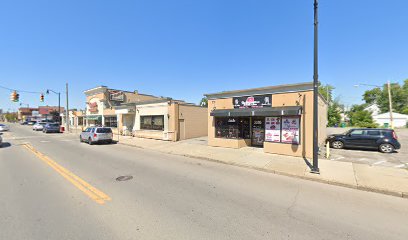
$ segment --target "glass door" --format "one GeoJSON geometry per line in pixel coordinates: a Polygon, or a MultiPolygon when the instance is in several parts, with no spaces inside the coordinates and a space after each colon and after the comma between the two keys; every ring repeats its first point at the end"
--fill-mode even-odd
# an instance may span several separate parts
{"type": "Polygon", "coordinates": [[[265,139],[265,119],[264,117],[262,118],[253,118],[252,121],[252,128],[251,145],[254,146],[263,147],[263,143],[265,139]]]}

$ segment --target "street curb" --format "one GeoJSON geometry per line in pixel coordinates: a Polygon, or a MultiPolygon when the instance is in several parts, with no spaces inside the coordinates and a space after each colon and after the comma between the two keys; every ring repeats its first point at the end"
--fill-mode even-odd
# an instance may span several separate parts
{"type": "Polygon", "coordinates": [[[181,156],[203,160],[219,163],[227,165],[239,167],[256,170],[269,173],[290,177],[306,180],[327,184],[337,186],[369,192],[372,192],[392,196],[404,198],[408,198],[408,193],[406,192],[393,191],[384,189],[370,187],[366,186],[354,185],[335,181],[313,178],[314,177],[302,176],[285,172],[275,171],[277,170],[268,169],[246,165],[239,164],[228,162],[226,162],[215,159],[205,157],[201,157],[188,154],[180,154],[172,152],[168,152],[147,148],[140,146],[125,143],[117,142],[119,144],[132,147],[149,150],[154,150],[163,153],[174,155],[181,156]]]}

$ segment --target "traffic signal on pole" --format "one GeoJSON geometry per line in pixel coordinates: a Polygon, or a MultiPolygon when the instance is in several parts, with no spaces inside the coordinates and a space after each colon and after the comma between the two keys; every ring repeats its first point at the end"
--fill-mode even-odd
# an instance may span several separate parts
{"type": "Polygon", "coordinates": [[[40,97],[40,101],[43,102],[44,102],[44,94],[41,94],[40,97]]]}
{"type": "Polygon", "coordinates": [[[18,102],[19,100],[19,94],[15,91],[13,91],[10,96],[10,100],[14,102],[18,102]]]}

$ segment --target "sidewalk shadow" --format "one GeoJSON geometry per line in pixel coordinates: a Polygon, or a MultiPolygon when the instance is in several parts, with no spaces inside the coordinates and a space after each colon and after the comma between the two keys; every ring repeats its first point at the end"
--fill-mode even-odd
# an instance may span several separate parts
{"type": "Polygon", "coordinates": [[[4,148],[11,147],[11,144],[8,142],[3,142],[0,146],[0,148],[4,148]]]}

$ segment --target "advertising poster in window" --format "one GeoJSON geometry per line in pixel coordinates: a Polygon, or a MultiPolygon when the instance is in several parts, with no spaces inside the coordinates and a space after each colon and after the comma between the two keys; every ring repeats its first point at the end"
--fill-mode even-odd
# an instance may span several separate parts
{"type": "Polygon", "coordinates": [[[285,143],[299,144],[299,136],[300,118],[298,117],[282,117],[282,142],[285,143]]]}
{"type": "Polygon", "coordinates": [[[281,136],[280,132],[281,126],[281,118],[279,117],[266,117],[265,120],[265,141],[272,142],[280,142],[281,140],[281,136]]]}

